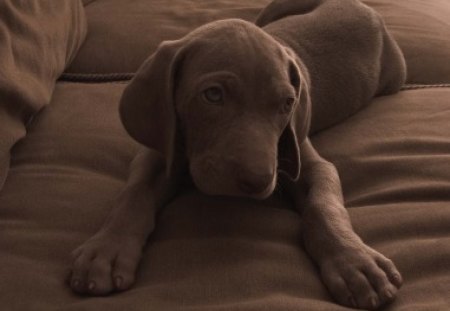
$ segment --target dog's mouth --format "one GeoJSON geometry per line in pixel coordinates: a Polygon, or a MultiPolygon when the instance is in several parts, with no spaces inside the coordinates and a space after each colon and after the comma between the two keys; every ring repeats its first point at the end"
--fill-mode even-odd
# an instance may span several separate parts
{"type": "Polygon", "coordinates": [[[238,188],[242,196],[249,197],[256,199],[265,199],[269,197],[274,191],[276,184],[276,174],[271,174],[273,175],[260,177],[252,181],[247,180],[238,178],[237,185],[238,183],[238,188]]]}
{"type": "Polygon", "coordinates": [[[257,192],[255,191],[245,191],[240,188],[235,187],[231,188],[225,187],[219,187],[215,188],[207,187],[202,187],[202,185],[197,185],[196,183],[197,188],[204,193],[209,195],[230,196],[237,197],[250,198],[260,200],[266,199],[272,195],[274,191],[275,187],[271,184],[267,185],[265,188],[257,192]]]}
{"type": "Polygon", "coordinates": [[[243,197],[262,200],[271,196],[275,189],[277,182],[277,163],[262,163],[253,162],[241,164],[240,162],[227,160],[221,157],[208,155],[209,156],[195,157],[190,159],[189,164],[189,169],[192,180],[198,190],[208,195],[243,197]]]}
{"type": "Polygon", "coordinates": [[[274,188],[269,185],[265,190],[259,193],[250,194],[246,193],[245,193],[241,196],[246,197],[247,197],[259,200],[263,200],[266,199],[272,195],[274,191],[274,188]]]}
{"type": "Polygon", "coordinates": [[[274,191],[276,186],[276,174],[259,179],[245,179],[237,177],[236,178],[226,179],[218,178],[218,176],[207,176],[203,175],[191,174],[195,186],[202,192],[208,195],[219,195],[250,198],[260,200],[270,197],[274,191]]]}

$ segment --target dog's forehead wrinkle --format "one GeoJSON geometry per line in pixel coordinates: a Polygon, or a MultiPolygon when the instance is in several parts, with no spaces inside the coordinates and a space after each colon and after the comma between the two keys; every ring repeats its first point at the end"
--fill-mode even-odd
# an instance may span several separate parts
{"type": "Polygon", "coordinates": [[[207,24],[201,27],[189,35],[190,39],[202,47],[199,50],[208,56],[208,58],[215,58],[221,60],[229,65],[235,63],[238,65],[243,63],[240,61],[247,61],[256,57],[263,58],[267,63],[277,59],[287,58],[279,43],[255,25],[251,23],[237,19],[229,19],[207,24]]]}
{"type": "Polygon", "coordinates": [[[194,72],[199,75],[204,75],[215,72],[226,71],[233,73],[245,84],[258,84],[265,88],[275,82],[288,79],[288,58],[286,54],[278,43],[270,42],[264,42],[250,36],[241,36],[240,42],[230,42],[232,37],[236,37],[233,31],[233,35],[223,39],[219,37],[203,39],[194,44],[194,48],[189,51],[189,61],[186,70],[190,72],[194,72]],[[237,46],[241,48],[234,48],[237,46]]]}

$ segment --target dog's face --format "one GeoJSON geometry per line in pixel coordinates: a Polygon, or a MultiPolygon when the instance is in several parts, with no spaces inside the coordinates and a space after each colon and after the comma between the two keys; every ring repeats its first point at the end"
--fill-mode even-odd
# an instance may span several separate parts
{"type": "MultiPolygon", "coordinates": [[[[245,196],[256,198],[266,198],[272,193],[276,185],[278,172],[282,171],[293,179],[297,179],[300,167],[298,145],[299,139],[297,131],[299,127],[305,132],[299,135],[305,136],[309,117],[307,107],[298,107],[307,103],[300,101],[303,82],[302,74],[294,57],[290,52],[262,30],[249,23],[236,20],[228,20],[214,23],[198,29],[187,36],[181,44],[172,51],[172,63],[169,94],[173,101],[164,105],[173,105],[174,123],[183,136],[171,139],[183,139],[190,172],[194,182],[199,189],[207,194],[245,196]],[[301,119],[293,121],[299,114],[301,119]]],[[[148,139],[127,126],[129,115],[124,117],[124,108],[122,107],[122,117],[126,127],[135,138],[155,148],[164,143],[154,141],[149,144],[148,139]]],[[[137,119],[136,115],[132,115],[131,119],[137,119]]],[[[123,107],[128,104],[122,100],[123,107]]],[[[163,117],[159,122],[166,122],[163,117]]]]}
{"type": "Polygon", "coordinates": [[[175,92],[175,105],[184,137],[190,172],[196,186],[206,193],[211,194],[243,195],[259,198],[265,198],[273,192],[276,184],[278,164],[278,142],[291,117],[299,96],[300,78],[296,64],[291,60],[283,47],[262,31],[249,31],[241,27],[223,27],[202,33],[202,40],[193,43],[180,68],[175,92]]]}

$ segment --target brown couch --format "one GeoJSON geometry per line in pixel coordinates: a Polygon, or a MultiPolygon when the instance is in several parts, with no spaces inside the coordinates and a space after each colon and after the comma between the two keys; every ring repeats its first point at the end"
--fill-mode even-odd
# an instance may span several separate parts
{"type": "MultiPolygon", "coordinates": [[[[64,282],[70,259],[70,252],[99,228],[127,176],[127,168],[138,146],[125,132],[119,120],[117,105],[123,89],[134,71],[162,40],[178,38],[197,26],[212,20],[231,17],[253,20],[269,0],[133,0],[94,0],[81,2],[74,0],[38,0],[22,1],[4,0],[0,7],[0,310],[304,310],[347,310],[333,302],[320,280],[315,267],[299,245],[299,216],[281,195],[264,201],[203,196],[194,189],[186,189],[159,214],[156,230],[145,250],[135,286],[129,291],[106,297],[81,297],[74,294],[64,282]]],[[[450,311],[450,2],[446,0],[367,0],[363,1],[380,12],[404,52],[408,67],[408,85],[398,94],[374,99],[370,106],[342,123],[314,136],[312,140],[323,156],[337,165],[342,180],[346,202],[355,229],[368,244],[394,260],[404,277],[404,284],[396,301],[385,310],[450,311]]]]}

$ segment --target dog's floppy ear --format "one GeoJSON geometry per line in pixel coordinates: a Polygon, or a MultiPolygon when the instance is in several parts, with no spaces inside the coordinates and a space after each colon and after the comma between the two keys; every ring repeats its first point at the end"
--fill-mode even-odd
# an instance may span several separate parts
{"type": "Polygon", "coordinates": [[[281,135],[278,146],[278,170],[286,175],[293,181],[299,180],[301,164],[300,159],[300,145],[307,136],[309,131],[311,119],[311,103],[309,93],[309,78],[307,74],[306,69],[300,62],[297,57],[293,57],[290,72],[291,83],[298,88],[297,101],[289,122],[281,135]]]}
{"type": "Polygon", "coordinates": [[[158,49],[143,63],[132,80],[125,89],[121,97],[119,110],[122,123],[129,134],[140,143],[161,153],[166,158],[166,171],[167,175],[171,171],[174,159],[174,150],[176,137],[176,119],[174,101],[175,75],[181,59],[181,46],[183,45],[181,41],[165,41],[159,45],[158,49]]]}

